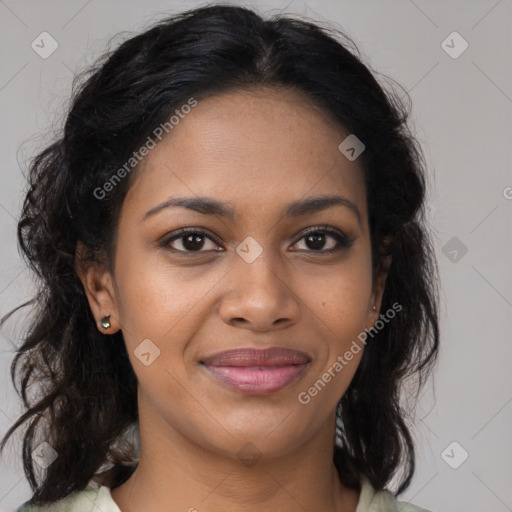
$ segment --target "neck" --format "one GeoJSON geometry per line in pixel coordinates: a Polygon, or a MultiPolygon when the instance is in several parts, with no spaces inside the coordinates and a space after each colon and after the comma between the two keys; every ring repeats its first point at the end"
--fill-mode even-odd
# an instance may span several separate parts
{"type": "Polygon", "coordinates": [[[333,458],[335,427],[334,413],[318,432],[295,450],[278,456],[266,457],[250,445],[246,449],[247,457],[234,458],[197,444],[188,436],[173,428],[159,416],[151,413],[150,407],[140,413],[140,457],[137,469],[125,483],[111,491],[112,496],[123,512],[137,512],[145,510],[175,510],[211,512],[220,510],[224,512],[274,510],[282,512],[296,512],[300,510],[315,510],[321,512],[355,512],[359,499],[359,492],[346,487],[340,482],[333,458]]]}

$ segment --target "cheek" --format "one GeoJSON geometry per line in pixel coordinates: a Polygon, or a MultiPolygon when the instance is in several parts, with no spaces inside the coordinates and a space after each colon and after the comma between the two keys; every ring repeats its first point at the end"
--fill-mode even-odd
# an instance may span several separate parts
{"type": "Polygon", "coordinates": [[[361,340],[365,329],[368,325],[368,311],[372,285],[371,268],[371,262],[364,252],[356,255],[328,279],[322,280],[323,292],[317,287],[311,294],[311,304],[316,304],[314,312],[318,320],[317,324],[318,334],[324,339],[324,350],[320,357],[319,366],[317,370],[317,377],[328,370],[337,375],[332,384],[341,391],[348,385],[360,362],[365,345],[361,340]]]}
{"type": "Polygon", "coordinates": [[[320,279],[312,280],[309,286],[308,296],[320,317],[331,330],[331,334],[352,332],[356,329],[364,328],[367,317],[372,288],[372,281],[370,261],[365,254],[356,254],[351,258],[338,267],[335,272],[328,273],[320,279]]]}
{"type": "Polygon", "coordinates": [[[339,281],[337,288],[333,282],[330,293],[324,294],[319,303],[318,313],[314,333],[321,340],[317,354],[318,359],[312,372],[299,391],[297,398],[300,403],[315,411],[313,415],[319,421],[323,419],[326,411],[332,411],[349,386],[359,366],[365,347],[359,336],[363,333],[366,326],[369,295],[369,285],[354,276],[354,279],[339,281]]]}
{"type": "MultiPolygon", "coordinates": [[[[159,251],[149,251],[145,248],[134,244],[126,252],[119,249],[116,259],[116,296],[121,325],[127,341],[132,337],[131,344],[141,337],[153,339],[160,344],[165,345],[169,337],[177,338],[173,333],[176,328],[194,309],[209,288],[215,284],[205,275],[201,280],[202,286],[197,286],[197,278],[193,270],[181,268],[166,261],[163,253],[159,251]]],[[[120,237],[118,248],[122,247],[123,241],[120,237]]]]}
{"type": "Polygon", "coordinates": [[[133,248],[116,258],[116,276],[119,317],[124,340],[130,360],[138,381],[145,394],[157,400],[172,396],[175,404],[181,404],[181,388],[179,384],[186,377],[183,356],[193,331],[201,323],[197,315],[200,310],[201,296],[205,294],[206,287],[198,287],[194,280],[184,278],[183,270],[163,264],[147,253],[133,248]]]}

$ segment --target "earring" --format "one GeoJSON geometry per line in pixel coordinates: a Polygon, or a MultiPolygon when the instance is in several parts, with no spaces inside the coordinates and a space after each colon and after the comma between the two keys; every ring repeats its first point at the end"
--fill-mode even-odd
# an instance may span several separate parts
{"type": "Polygon", "coordinates": [[[109,329],[111,326],[110,319],[110,315],[108,315],[103,317],[102,316],[100,323],[102,328],[105,329],[109,329]]]}
{"type": "Polygon", "coordinates": [[[373,309],[374,310],[376,310],[376,306],[374,304],[373,309]]]}

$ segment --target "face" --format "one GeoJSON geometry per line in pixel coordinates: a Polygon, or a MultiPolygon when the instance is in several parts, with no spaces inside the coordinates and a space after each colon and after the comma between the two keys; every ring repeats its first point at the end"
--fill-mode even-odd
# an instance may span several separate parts
{"type": "Polygon", "coordinates": [[[232,457],[249,441],[263,454],[274,456],[290,452],[333,422],[335,407],[352,379],[365,349],[357,336],[377,320],[383,286],[373,281],[365,186],[360,161],[349,161],[337,148],[349,133],[295,92],[263,89],[221,95],[200,101],[148,155],[137,173],[121,208],[113,274],[93,268],[83,280],[95,318],[111,314],[111,332],[121,329],[139,385],[139,413],[162,435],[190,440],[198,445],[232,457]],[[344,355],[356,340],[360,349],[349,361],[344,355]],[[332,200],[310,202],[320,197],[332,200]]]}

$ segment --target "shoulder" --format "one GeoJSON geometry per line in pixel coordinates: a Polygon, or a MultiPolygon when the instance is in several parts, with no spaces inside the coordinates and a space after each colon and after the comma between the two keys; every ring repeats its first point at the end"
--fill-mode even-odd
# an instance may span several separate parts
{"type": "Polygon", "coordinates": [[[372,487],[368,479],[363,478],[362,483],[360,499],[356,512],[431,512],[428,510],[406,502],[398,501],[392,493],[386,489],[377,491],[372,487]]]}
{"type": "Polygon", "coordinates": [[[90,486],[83,490],[74,491],[65,498],[56,502],[44,505],[35,505],[29,500],[17,508],[15,512],[95,512],[99,510],[103,512],[121,512],[111,497],[109,487],[101,486],[97,488],[90,486]]]}

